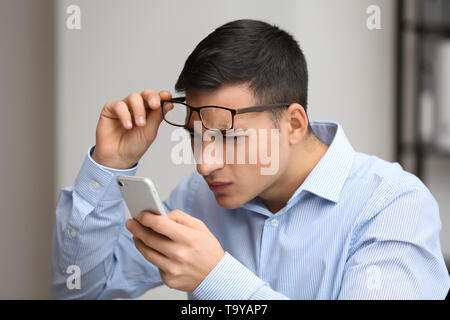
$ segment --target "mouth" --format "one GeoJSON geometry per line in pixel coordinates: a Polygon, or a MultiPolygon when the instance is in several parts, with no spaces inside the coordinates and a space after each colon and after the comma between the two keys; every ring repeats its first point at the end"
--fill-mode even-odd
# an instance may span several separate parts
{"type": "Polygon", "coordinates": [[[212,191],[216,193],[225,191],[232,183],[228,182],[207,182],[209,187],[212,191]]]}

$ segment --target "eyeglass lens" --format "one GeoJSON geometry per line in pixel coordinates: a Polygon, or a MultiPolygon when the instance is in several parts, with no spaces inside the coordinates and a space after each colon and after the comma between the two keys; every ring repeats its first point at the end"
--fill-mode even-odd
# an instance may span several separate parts
{"type": "MultiPolygon", "coordinates": [[[[207,129],[222,130],[229,130],[232,126],[232,114],[229,110],[213,107],[208,107],[200,109],[200,116],[204,125],[207,129]]],[[[190,109],[182,103],[172,102],[165,102],[163,106],[164,118],[167,122],[177,126],[182,126],[189,125],[185,122],[189,121],[191,126],[193,126],[194,121],[199,120],[197,112],[192,112],[192,114],[189,118],[190,109]]]]}

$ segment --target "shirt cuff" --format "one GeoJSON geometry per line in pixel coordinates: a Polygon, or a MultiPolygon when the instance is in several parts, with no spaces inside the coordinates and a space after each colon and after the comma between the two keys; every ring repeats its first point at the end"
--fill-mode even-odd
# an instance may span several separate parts
{"type": "Polygon", "coordinates": [[[229,253],[225,252],[224,256],[192,293],[193,297],[197,299],[224,300],[246,300],[251,298],[252,294],[267,284],[264,281],[258,277],[229,253]]]}
{"type": "Polygon", "coordinates": [[[122,196],[116,182],[116,176],[122,175],[135,176],[138,166],[137,162],[132,168],[126,169],[116,169],[103,166],[97,163],[92,159],[91,155],[96,145],[90,147],[87,156],[86,156],[80,171],[74,183],[74,190],[95,208],[100,201],[109,200],[121,200],[122,196]]]}

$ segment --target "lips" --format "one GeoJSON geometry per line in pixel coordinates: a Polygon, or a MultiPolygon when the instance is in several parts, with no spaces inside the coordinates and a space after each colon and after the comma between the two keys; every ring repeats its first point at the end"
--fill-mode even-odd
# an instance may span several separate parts
{"type": "Polygon", "coordinates": [[[210,188],[213,192],[222,192],[226,190],[232,183],[228,182],[207,182],[210,188]]]}

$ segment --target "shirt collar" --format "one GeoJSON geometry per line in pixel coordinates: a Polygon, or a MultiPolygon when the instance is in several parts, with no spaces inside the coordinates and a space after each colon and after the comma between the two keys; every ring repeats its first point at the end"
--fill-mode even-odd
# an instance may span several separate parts
{"type": "Polygon", "coordinates": [[[355,152],[344,132],[342,127],[338,122],[324,121],[311,121],[310,123],[314,133],[321,141],[329,146],[327,150],[320,160],[302,184],[288,201],[287,206],[291,206],[295,198],[304,190],[308,191],[318,196],[336,203],[338,202],[342,188],[350,172],[353,162],[355,152]]]}

